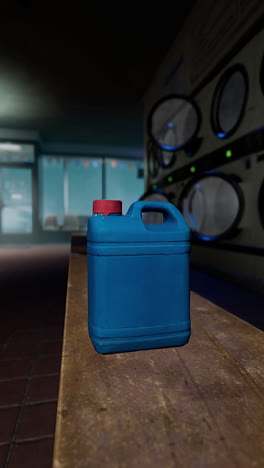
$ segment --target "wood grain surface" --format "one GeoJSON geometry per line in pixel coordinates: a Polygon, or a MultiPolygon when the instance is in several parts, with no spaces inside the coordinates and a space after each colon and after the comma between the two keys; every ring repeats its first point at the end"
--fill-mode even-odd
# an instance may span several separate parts
{"type": "Polygon", "coordinates": [[[264,467],[264,333],[196,294],[191,292],[192,337],[185,347],[150,350],[106,355],[96,353],[89,338],[87,328],[87,289],[86,256],[72,253],[70,261],[62,361],[54,453],[54,468],[105,467],[157,467],[161,468],[182,467],[192,468],[205,467],[264,467]]]}

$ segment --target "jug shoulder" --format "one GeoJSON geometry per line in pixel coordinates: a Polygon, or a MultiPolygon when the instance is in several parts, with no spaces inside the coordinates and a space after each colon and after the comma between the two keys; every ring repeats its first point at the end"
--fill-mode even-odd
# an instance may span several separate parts
{"type": "Polygon", "coordinates": [[[167,222],[160,225],[145,225],[141,217],[128,214],[124,216],[93,216],[89,218],[87,232],[87,238],[88,242],[168,242],[183,241],[185,242],[190,240],[190,231],[189,227],[176,222],[167,222]]]}

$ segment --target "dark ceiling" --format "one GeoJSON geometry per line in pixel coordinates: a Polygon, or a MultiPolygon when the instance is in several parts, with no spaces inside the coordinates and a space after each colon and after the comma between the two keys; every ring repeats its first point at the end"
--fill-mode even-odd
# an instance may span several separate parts
{"type": "Polygon", "coordinates": [[[6,4],[1,1],[0,55],[2,64],[14,71],[26,82],[32,84],[32,90],[37,83],[44,94],[49,93],[65,113],[76,110],[81,113],[88,106],[133,106],[139,103],[155,72],[194,4],[194,0],[176,1],[172,10],[157,3],[150,8],[145,4],[145,10],[136,5],[132,8],[130,3],[117,6],[117,2],[85,2],[75,1],[62,3],[48,0],[6,0],[6,4]]]}

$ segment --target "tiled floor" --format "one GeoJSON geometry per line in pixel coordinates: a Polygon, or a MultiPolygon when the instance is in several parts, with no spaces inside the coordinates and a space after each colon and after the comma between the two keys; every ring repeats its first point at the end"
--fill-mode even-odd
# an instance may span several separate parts
{"type": "Polygon", "coordinates": [[[27,249],[27,251],[0,251],[0,272],[1,304],[0,317],[1,321],[0,334],[0,468],[52,468],[52,463],[59,380],[66,292],[69,248],[59,246],[52,248],[27,249]]]}
{"type": "Polygon", "coordinates": [[[15,330],[2,341],[2,350],[0,357],[0,467],[5,466],[4,458],[6,457],[7,466],[11,468],[44,466],[51,467],[59,382],[60,364],[63,330],[61,325],[56,327],[34,328],[36,329],[20,328],[15,330]],[[41,461],[36,464],[37,454],[43,453],[41,461]]]}

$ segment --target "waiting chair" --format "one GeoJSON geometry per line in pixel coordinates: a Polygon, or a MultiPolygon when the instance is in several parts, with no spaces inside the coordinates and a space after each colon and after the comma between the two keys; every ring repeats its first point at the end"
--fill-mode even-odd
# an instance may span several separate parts
{"type": "Polygon", "coordinates": [[[68,214],[64,216],[64,224],[62,229],[65,231],[79,231],[80,229],[79,220],[77,215],[69,214],[68,214]]]}
{"type": "Polygon", "coordinates": [[[45,216],[43,228],[45,229],[43,230],[59,230],[58,219],[57,220],[57,215],[53,214],[49,214],[45,216]]]}

